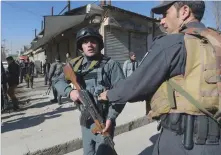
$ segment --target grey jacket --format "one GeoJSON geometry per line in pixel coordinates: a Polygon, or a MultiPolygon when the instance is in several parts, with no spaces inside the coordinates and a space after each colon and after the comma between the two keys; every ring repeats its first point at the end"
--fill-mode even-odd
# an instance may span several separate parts
{"type": "MultiPolygon", "coordinates": [[[[125,61],[123,66],[123,70],[125,77],[126,77],[130,76],[133,72],[133,63],[130,59],[125,61]]],[[[134,67],[135,70],[138,66],[138,62],[136,61],[135,60],[134,65],[135,69],[134,67]]]]}
{"type": "Polygon", "coordinates": [[[53,63],[52,64],[49,71],[49,81],[55,81],[63,71],[63,64],[59,61],[57,61],[53,63]]]}
{"type": "MultiPolygon", "coordinates": [[[[110,102],[125,102],[129,101],[133,102],[138,101],[142,101],[151,98],[152,96],[163,82],[175,76],[180,75],[185,75],[186,60],[187,56],[184,39],[184,34],[181,33],[177,34],[162,35],[157,37],[154,41],[150,47],[149,53],[144,58],[142,62],[132,75],[119,83],[112,89],[108,91],[107,96],[110,102]]],[[[197,22],[191,22],[186,25],[187,28],[195,27],[198,28],[205,28],[204,24],[197,22]]]]}
{"type": "MultiPolygon", "coordinates": [[[[100,72],[101,77],[97,77],[95,86],[90,86],[91,84],[93,85],[93,74],[91,74],[92,76],[92,80],[91,78],[88,80],[84,79],[85,81],[85,89],[89,92],[95,96],[96,93],[101,93],[101,91],[105,91],[104,90],[104,88],[109,89],[109,88],[114,86],[117,82],[123,79],[124,79],[124,75],[119,63],[116,62],[112,60],[110,60],[106,61],[107,57],[103,56],[100,64],[106,62],[103,66],[101,72],[99,70],[98,74],[100,72]],[[102,78],[102,81],[98,80],[102,78]],[[99,90],[102,89],[103,89],[103,90],[99,90]]],[[[66,80],[65,81],[64,73],[62,73],[59,77],[55,83],[54,87],[59,91],[57,92],[63,96],[69,97],[70,92],[73,90],[66,80]]],[[[105,118],[108,119],[112,120],[114,122],[117,117],[121,112],[123,109],[126,103],[118,104],[113,103],[112,105],[110,104],[105,104],[109,106],[108,107],[107,112],[105,118]]],[[[79,70],[83,70],[88,66],[88,62],[86,58],[84,58],[84,59],[79,70]]],[[[101,67],[97,66],[99,67],[95,67],[93,71],[98,69],[101,67]]],[[[70,62],[70,63],[74,68],[74,64],[70,62]]],[[[102,104],[100,103],[95,103],[98,104],[102,104]]],[[[96,102],[96,97],[95,100],[96,102]]]]}

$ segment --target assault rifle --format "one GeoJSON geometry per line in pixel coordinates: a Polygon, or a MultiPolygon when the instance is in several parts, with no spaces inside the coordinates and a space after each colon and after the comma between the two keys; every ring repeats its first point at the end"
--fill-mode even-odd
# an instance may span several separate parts
{"type": "Polygon", "coordinates": [[[95,134],[100,133],[104,136],[105,144],[109,145],[112,149],[113,150],[115,155],[117,155],[116,151],[114,149],[114,143],[111,137],[108,132],[103,133],[102,132],[102,131],[105,127],[104,120],[99,113],[94,104],[93,101],[86,90],[85,90],[78,84],[78,80],[76,75],[73,70],[71,66],[67,63],[64,67],[64,74],[66,79],[70,81],[74,85],[75,89],[76,89],[79,91],[80,101],[82,104],[84,110],[88,111],[92,118],[95,124],[95,128],[93,130],[92,128],[92,133],[95,134]]]}

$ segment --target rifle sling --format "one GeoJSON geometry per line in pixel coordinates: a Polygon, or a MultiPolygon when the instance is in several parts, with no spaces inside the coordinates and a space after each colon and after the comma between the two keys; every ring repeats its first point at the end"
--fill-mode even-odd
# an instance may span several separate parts
{"type": "Polygon", "coordinates": [[[203,113],[209,116],[210,117],[216,122],[220,125],[221,125],[214,117],[212,113],[211,113],[202,106],[202,104],[195,99],[187,92],[180,86],[173,81],[172,80],[168,80],[167,82],[172,88],[173,89],[180,93],[183,96],[192,104],[196,107],[203,113]]]}

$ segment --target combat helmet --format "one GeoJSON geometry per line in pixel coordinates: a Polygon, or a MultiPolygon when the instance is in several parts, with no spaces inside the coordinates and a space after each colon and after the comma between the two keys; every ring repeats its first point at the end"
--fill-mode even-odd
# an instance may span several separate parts
{"type": "Polygon", "coordinates": [[[82,45],[81,47],[83,39],[85,39],[87,37],[95,37],[97,40],[99,44],[99,50],[102,50],[104,46],[103,40],[102,37],[98,31],[99,30],[94,30],[96,29],[89,27],[85,27],[87,28],[81,28],[83,29],[79,30],[76,36],[77,48],[78,49],[82,50],[82,45]]]}

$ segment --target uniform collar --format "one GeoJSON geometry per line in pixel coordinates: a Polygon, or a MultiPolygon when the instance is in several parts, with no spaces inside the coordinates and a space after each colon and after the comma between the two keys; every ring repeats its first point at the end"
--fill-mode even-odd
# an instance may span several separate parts
{"type": "Polygon", "coordinates": [[[189,28],[206,28],[204,24],[200,22],[194,21],[192,22],[190,22],[186,24],[186,27],[189,28]]]}
{"type": "Polygon", "coordinates": [[[188,28],[206,28],[204,24],[200,22],[196,21],[191,21],[193,22],[190,22],[182,26],[182,29],[181,27],[180,32],[183,31],[188,28]]]}

